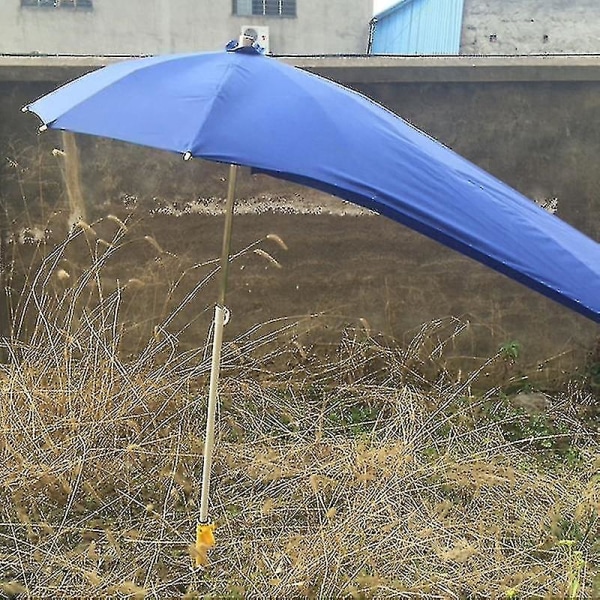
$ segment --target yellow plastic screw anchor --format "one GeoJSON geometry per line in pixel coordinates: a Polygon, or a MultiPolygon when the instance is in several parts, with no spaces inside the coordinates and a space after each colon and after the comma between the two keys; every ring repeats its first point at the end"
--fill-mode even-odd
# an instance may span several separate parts
{"type": "Polygon", "coordinates": [[[195,566],[200,567],[206,565],[208,562],[208,550],[215,546],[214,530],[215,526],[213,523],[207,524],[198,523],[196,530],[195,559],[195,566]]]}

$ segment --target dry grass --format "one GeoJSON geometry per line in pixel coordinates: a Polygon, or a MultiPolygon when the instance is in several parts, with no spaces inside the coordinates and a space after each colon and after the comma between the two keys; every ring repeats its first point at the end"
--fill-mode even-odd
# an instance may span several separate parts
{"type": "MultiPolygon", "coordinates": [[[[16,312],[16,337],[6,345],[12,359],[0,372],[0,597],[37,598],[194,598],[344,598],[593,597],[598,595],[600,482],[597,432],[579,417],[576,408],[590,398],[570,388],[554,393],[543,421],[514,409],[498,389],[475,392],[481,369],[457,381],[444,371],[430,377],[447,341],[460,334],[462,325],[452,320],[427,325],[405,349],[350,329],[340,332],[340,344],[324,359],[299,346],[292,323],[270,324],[226,345],[211,510],[218,526],[208,568],[192,569],[191,550],[198,510],[208,360],[205,346],[186,353],[176,351],[177,332],[170,332],[172,309],[137,355],[125,359],[118,350],[126,331],[120,317],[122,288],[103,293],[102,266],[122,245],[128,229],[123,225],[109,244],[90,243],[92,264],[66,286],[53,285],[66,246],[87,231],[81,226],[43,262],[16,312]]],[[[504,360],[500,353],[485,368],[504,360]]]]}

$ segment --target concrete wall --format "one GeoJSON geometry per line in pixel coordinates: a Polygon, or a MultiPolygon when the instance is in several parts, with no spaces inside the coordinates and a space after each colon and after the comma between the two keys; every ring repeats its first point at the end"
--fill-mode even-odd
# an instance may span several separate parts
{"type": "Polygon", "coordinates": [[[465,5],[460,54],[500,54],[504,55],[554,53],[600,53],[600,2],[596,0],[465,0],[465,5]]]}
{"type": "Polygon", "coordinates": [[[372,0],[298,0],[296,18],[262,17],[241,17],[232,15],[232,0],[94,0],[94,10],[21,7],[20,0],[1,0],[0,5],[0,53],[37,53],[94,54],[150,54],[222,49],[229,40],[238,36],[242,25],[269,26],[271,51],[276,54],[362,53],[367,48],[368,26],[372,11],[372,0]]]}
{"type": "MultiPolygon", "coordinates": [[[[234,222],[233,245],[235,252],[273,232],[283,237],[289,248],[286,253],[271,242],[263,246],[284,266],[281,270],[251,253],[233,263],[228,303],[234,317],[226,332],[229,340],[258,323],[285,316],[324,313],[335,322],[334,336],[340,322],[362,327],[362,318],[372,330],[406,341],[427,321],[457,316],[471,325],[451,346],[463,371],[494,353],[501,344],[517,339],[522,345],[522,364],[542,379],[567,374],[584,364],[586,354],[600,333],[597,325],[520,285],[383,217],[347,214],[347,207],[336,199],[273,179],[243,172],[238,185],[238,215],[234,222]]],[[[499,59],[463,57],[432,59],[370,59],[304,59],[296,62],[366,93],[482,167],[536,200],[557,199],[558,215],[598,241],[600,237],[600,172],[596,166],[600,150],[600,59],[499,59]]],[[[99,237],[109,239],[118,226],[104,217],[111,213],[128,220],[132,237],[124,252],[103,271],[107,291],[130,278],[146,282],[145,287],[129,288],[123,294],[124,314],[141,328],[162,310],[170,285],[184,269],[189,273],[176,293],[183,295],[213,267],[208,261],[218,256],[223,222],[218,210],[196,210],[207,205],[215,207],[225,193],[227,168],[200,161],[183,162],[181,157],[84,136],[78,139],[81,158],[82,190],[99,237]],[[148,234],[171,254],[157,258],[155,248],[144,239],[148,234]]],[[[31,58],[3,70],[0,60],[0,148],[5,159],[0,165],[0,199],[9,209],[12,228],[28,226],[44,237],[46,246],[26,245],[15,248],[18,269],[26,273],[38,254],[63,238],[69,213],[67,193],[61,178],[61,157],[53,155],[53,148],[65,148],[59,132],[51,131],[37,136],[35,118],[18,112],[21,105],[56,86],[55,76],[70,78],[61,59],[53,69],[46,59],[31,58]]],[[[204,339],[217,289],[211,282],[172,326],[186,328],[179,341],[188,347],[204,339]]],[[[85,243],[70,249],[63,266],[75,276],[90,252],[85,243]]]]}

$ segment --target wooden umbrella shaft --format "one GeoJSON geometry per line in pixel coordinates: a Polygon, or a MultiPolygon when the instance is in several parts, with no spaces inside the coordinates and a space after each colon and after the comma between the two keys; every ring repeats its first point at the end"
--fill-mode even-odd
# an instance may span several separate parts
{"type": "Polygon", "coordinates": [[[217,305],[215,307],[213,331],[213,339],[211,369],[203,461],[202,484],[200,514],[200,523],[208,523],[208,507],[210,480],[214,442],[215,416],[218,397],[218,388],[223,331],[226,311],[225,304],[229,266],[234,201],[238,167],[230,164],[228,192],[226,206],[226,212],[221,259],[220,263],[221,273],[217,305]]]}
{"type": "Polygon", "coordinates": [[[218,304],[224,308],[227,288],[231,242],[231,236],[233,219],[233,215],[238,167],[237,165],[230,165],[229,174],[228,191],[226,205],[226,210],[222,249],[220,264],[221,272],[220,285],[218,299],[218,304]]]}

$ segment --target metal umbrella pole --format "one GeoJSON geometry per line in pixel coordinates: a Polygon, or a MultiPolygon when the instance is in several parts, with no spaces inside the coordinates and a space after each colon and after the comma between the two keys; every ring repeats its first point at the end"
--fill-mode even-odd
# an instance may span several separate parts
{"type": "Polygon", "coordinates": [[[214,444],[215,417],[218,398],[218,388],[223,332],[224,325],[228,319],[228,312],[225,306],[229,265],[233,213],[238,166],[230,164],[226,211],[220,267],[221,271],[220,284],[217,302],[214,313],[212,355],[206,428],[203,461],[202,483],[200,513],[200,517],[196,533],[196,551],[195,562],[197,567],[207,563],[207,552],[215,543],[213,532],[214,524],[208,522],[208,509],[211,469],[214,444]]]}

